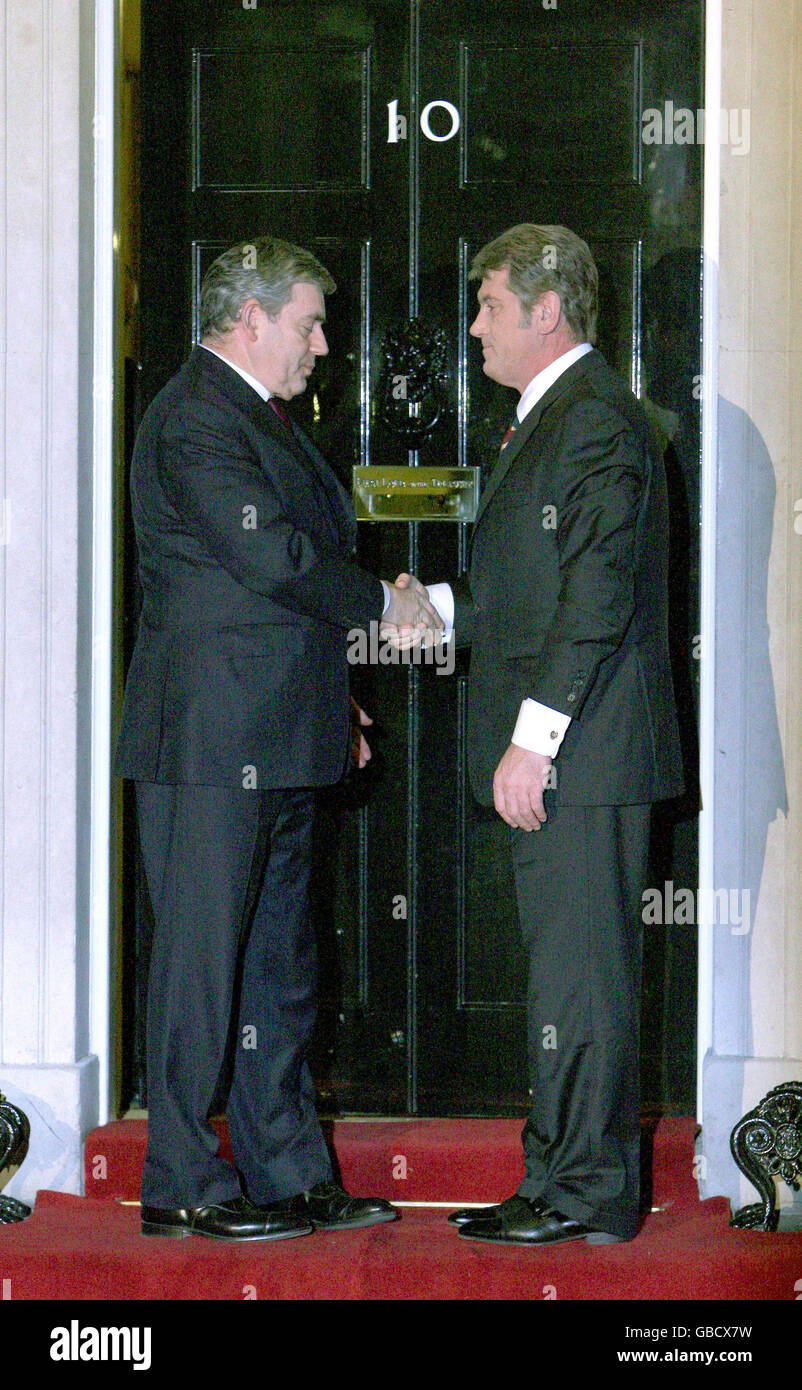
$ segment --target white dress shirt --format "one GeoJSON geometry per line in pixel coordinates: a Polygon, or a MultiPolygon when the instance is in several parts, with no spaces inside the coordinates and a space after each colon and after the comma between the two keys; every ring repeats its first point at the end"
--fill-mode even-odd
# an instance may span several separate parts
{"type": "MultiPolygon", "coordinates": [[[[522,703],[511,742],[528,750],[552,757],[556,755],[571,721],[571,717],[527,697],[522,703]]],[[[516,413],[520,424],[545,393],[567,369],[592,349],[592,344],[585,342],[576,346],[556,359],[531,380],[521,395],[516,413]]],[[[427,586],[431,602],[441,615],[445,625],[444,640],[449,640],[453,634],[455,609],[453,593],[448,583],[440,583],[427,586]]]]}
{"type": "Polygon", "coordinates": [[[261,397],[264,401],[268,401],[272,393],[259,381],[227,357],[205,344],[199,344],[203,349],[211,353],[225,363],[242,377],[261,397]]]}

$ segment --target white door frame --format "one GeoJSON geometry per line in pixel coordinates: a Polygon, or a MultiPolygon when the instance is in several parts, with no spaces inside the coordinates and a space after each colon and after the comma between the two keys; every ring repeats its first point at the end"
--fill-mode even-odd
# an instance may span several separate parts
{"type": "Polygon", "coordinates": [[[111,1102],[113,1042],[112,1019],[112,970],[117,967],[111,949],[110,827],[112,654],[113,646],[113,495],[115,456],[114,385],[115,365],[115,245],[116,184],[117,6],[114,0],[95,0],[94,87],[94,235],[92,463],[93,533],[92,548],[91,747],[89,901],[89,1049],[99,1061],[98,1123],[108,1122],[111,1102]]]}

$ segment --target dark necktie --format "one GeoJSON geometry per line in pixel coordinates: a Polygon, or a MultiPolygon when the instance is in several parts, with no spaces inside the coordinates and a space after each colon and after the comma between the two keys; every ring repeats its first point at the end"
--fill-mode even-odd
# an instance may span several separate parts
{"type": "Polygon", "coordinates": [[[517,415],[508,428],[500,445],[502,453],[507,446],[517,430],[518,424],[517,415]]]}
{"type": "Polygon", "coordinates": [[[283,403],[274,396],[270,395],[268,402],[269,405],[282,423],[291,433],[294,433],[291,419],[283,403]]]}

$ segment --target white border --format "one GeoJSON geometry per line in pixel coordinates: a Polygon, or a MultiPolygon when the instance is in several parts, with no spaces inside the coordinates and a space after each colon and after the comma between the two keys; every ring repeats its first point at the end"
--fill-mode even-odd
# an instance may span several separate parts
{"type": "Polygon", "coordinates": [[[99,1058],[98,1124],[107,1123],[110,1109],[111,1010],[110,847],[111,709],[112,671],[114,394],[115,212],[115,148],[116,8],[114,0],[96,0],[94,68],[94,292],[93,296],[92,563],[91,746],[89,908],[89,1048],[99,1058]]]}
{"type": "MultiPolygon", "coordinates": [[[[712,903],[714,863],[715,643],[716,539],[718,451],[718,294],[720,235],[722,24],[723,0],[708,0],[705,9],[705,140],[703,242],[701,526],[700,669],[700,783],[702,803],[699,825],[699,903],[712,903]]],[[[703,1065],[713,1039],[713,988],[712,921],[705,921],[700,913],[698,924],[697,1080],[697,1119],[703,1114],[703,1065]]]]}

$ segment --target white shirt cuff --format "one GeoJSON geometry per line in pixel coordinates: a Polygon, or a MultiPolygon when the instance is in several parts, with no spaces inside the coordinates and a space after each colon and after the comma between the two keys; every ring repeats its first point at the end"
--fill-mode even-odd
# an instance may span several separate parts
{"type": "Polygon", "coordinates": [[[382,612],[384,615],[389,605],[391,600],[390,585],[385,581],[380,579],[384,593],[384,606],[382,612]]]}
{"type": "Polygon", "coordinates": [[[441,641],[444,643],[450,640],[454,631],[455,604],[453,592],[449,583],[442,582],[425,586],[430,600],[444,622],[444,629],[441,641]]]}
{"type": "Polygon", "coordinates": [[[511,742],[528,750],[554,758],[559,749],[572,718],[527,697],[522,703],[511,742]]]}

